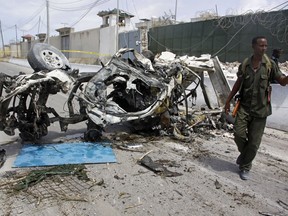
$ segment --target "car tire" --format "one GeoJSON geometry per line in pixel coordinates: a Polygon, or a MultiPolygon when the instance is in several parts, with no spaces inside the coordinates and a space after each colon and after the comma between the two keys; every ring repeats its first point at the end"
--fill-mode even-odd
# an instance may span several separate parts
{"type": "Polygon", "coordinates": [[[48,70],[49,71],[55,70],[56,69],[60,69],[67,70],[71,69],[70,65],[68,60],[62,52],[56,48],[48,44],[44,43],[35,43],[28,52],[27,59],[30,65],[34,70],[35,72],[48,70]]]}

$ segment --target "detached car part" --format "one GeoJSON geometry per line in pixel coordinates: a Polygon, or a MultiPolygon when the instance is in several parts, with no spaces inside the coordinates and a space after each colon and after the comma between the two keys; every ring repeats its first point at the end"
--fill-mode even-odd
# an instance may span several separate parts
{"type": "Polygon", "coordinates": [[[15,134],[14,130],[18,128],[20,132],[20,137],[24,140],[36,140],[48,134],[48,130],[47,129],[51,122],[47,113],[54,113],[57,117],[58,115],[53,108],[46,107],[46,103],[50,94],[55,94],[61,91],[65,93],[69,90],[73,80],[61,70],[54,70],[47,73],[39,72],[28,75],[20,75],[13,78],[6,76],[2,74],[2,84],[6,92],[6,96],[0,98],[0,130],[3,130],[7,134],[11,136],[15,134]]]}
{"type": "Polygon", "coordinates": [[[69,62],[63,53],[61,52],[56,48],[48,44],[42,43],[35,43],[28,52],[27,59],[30,65],[34,70],[35,72],[48,70],[49,71],[56,69],[69,70],[71,69],[69,62]]]}
{"type": "Polygon", "coordinates": [[[24,140],[35,141],[48,134],[48,126],[55,121],[59,121],[62,131],[67,130],[67,124],[76,123],[86,119],[86,115],[73,115],[73,118],[63,118],[56,112],[54,108],[48,107],[46,105],[49,96],[54,95],[61,91],[66,94],[71,88],[73,83],[77,83],[71,75],[76,71],[69,71],[70,66],[68,61],[60,51],[51,45],[41,43],[33,45],[28,54],[28,60],[31,66],[36,71],[32,74],[27,75],[22,73],[17,76],[12,77],[6,74],[0,74],[0,130],[4,131],[7,135],[13,136],[17,128],[20,132],[20,137],[24,140]],[[51,113],[53,117],[48,116],[51,113]]]}

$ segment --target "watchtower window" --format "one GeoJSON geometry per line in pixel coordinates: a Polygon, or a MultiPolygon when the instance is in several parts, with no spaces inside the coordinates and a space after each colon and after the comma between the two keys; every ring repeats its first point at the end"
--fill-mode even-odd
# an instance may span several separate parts
{"type": "Polygon", "coordinates": [[[109,25],[109,16],[107,16],[106,18],[105,16],[105,21],[104,25],[109,25]]]}
{"type": "Polygon", "coordinates": [[[119,25],[121,26],[125,26],[125,17],[119,17],[119,25]]]}

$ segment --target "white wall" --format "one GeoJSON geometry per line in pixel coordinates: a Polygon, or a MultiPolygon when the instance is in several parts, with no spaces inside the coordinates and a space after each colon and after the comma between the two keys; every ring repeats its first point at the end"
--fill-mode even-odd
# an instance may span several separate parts
{"type": "Polygon", "coordinates": [[[13,43],[15,44],[10,44],[10,55],[11,57],[15,57],[17,58],[21,57],[21,52],[20,45],[18,42],[17,44],[13,43]]]}
{"type": "MultiPolygon", "coordinates": [[[[72,63],[87,63],[92,64],[96,63],[100,60],[104,63],[108,61],[112,55],[114,55],[116,51],[116,26],[107,26],[109,27],[91,29],[79,32],[74,32],[70,34],[70,42],[69,44],[71,52],[69,54],[69,61],[72,63]]],[[[54,36],[50,38],[50,44],[60,50],[61,50],[61,36],[54,36]]],[[[21,42],[21,57],[25,59],[29,50],[28,46],[28,42],[21,42]]],[[[130,28],[128,24],[127,28],[124,26],[120,27],[118,33],[125,31],[129,31],[130,28]]],[[[31,45],[40,41],[38,39],[31,42],[31,45]]]]}
{"type": "Polygon", "coordinates": [[[75,33],[70,34],[70,48],[71,52],[69,53],[69,57],[70,61],[72,61],[80,63],[96,63],[101,55],[100,50],[100,30],[99,28],[95,28],[90,30],[78,32],[73,32],[75,33]]]}
{"type": "Polygon", "coordinates": [[[110,27],[101,28],[100,31],[100,39],[101,43],[100,44],[100,48],[99,52],[102,54],[101,59],[107,59],[107,57],[112,56],[116,51],[116,42],[115,38],[116,32],[116,26],[108,26],[110,27]]]}

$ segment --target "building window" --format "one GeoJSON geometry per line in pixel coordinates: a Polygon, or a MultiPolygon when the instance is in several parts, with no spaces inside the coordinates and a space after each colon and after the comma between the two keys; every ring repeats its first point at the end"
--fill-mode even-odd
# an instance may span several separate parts
{"type": "Polygon", "coordinates": [[[125,17],[119,17],[119,26],[125,26],[125,17]]]}

